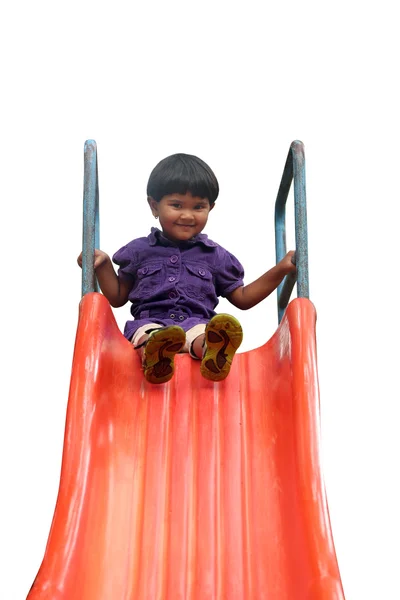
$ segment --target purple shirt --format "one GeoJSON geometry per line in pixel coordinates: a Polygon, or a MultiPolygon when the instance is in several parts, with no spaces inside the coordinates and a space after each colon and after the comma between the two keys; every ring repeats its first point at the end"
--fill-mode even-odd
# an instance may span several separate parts
{"type": "Polygon", "coordinates": [[[158,228],[152,228],[149,236],[133,240],[114,254],[113,262],[119,265],[118,276],[122,279],[132,281],[133,286],[128,298],[132,302],[131,313],[135,320],[126,323],[123,335],[130,340],[136,330],[147,323],[154,322],[164,326],[179,325],[186,331],[198,323],[206,323],[216,314],[214,310],[218,303],[218,296],[224,297],[243,284],[244,271],[242,266],[236,258],[226,250],[203,234],[199,234],[187,242],[175,243],[166,238],[158,228]]]}

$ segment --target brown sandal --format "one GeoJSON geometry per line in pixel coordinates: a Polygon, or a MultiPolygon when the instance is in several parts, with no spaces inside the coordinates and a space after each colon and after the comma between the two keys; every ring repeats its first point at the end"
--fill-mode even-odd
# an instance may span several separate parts
{"type": "Polygon", "coordinates": [[[147,381],[154,384],[164,383],[170,380],[174,373],[174,359],[175,355],[182,350],[186,340],[186,335],[184,330],[178,326],[171,326],[153,330],[150,334],[144,346],[143,365],[144,375],[147,381]]]}
{"type": "Polygon", "coordinates": [[[226,378],[229,373],[234,355],[242,342],[243,336],[242,328],[238,320],[232,316],[227,314],[220,314],[213,317],[206,327],[205,336],[205,341],[206,349],[200,367],[201,374],[207,379],[214,381],[220,381],[226,378]]]}

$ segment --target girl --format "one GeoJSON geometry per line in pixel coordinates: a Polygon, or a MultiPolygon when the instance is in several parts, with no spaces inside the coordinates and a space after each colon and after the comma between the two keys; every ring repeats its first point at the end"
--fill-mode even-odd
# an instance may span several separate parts
{"type": "MultiPolygon", "coordinates": [[[[251,284],[244,286],[243,280],[244,272],[242,265],[233,255],[202,233],[219,193],[218,181],[209,166],[197,157],[185,154],[175,154],[162,160],[151,172],[147,188],[147,199],[154,218],[159,220],[161,229],[152,228],[150,235],[132,241],[115,253],[112,260],[119,266],[117,274],[109,256],[100,250],[95,250],[94,266],[101,290],[113,307],[123,306],[128,300],[132,303],[131,310],[134,320],[126,323],[124,334],[140,353],[145,377],[150,383],[164,383],[173,377],[175,353],[188,351],[192,357],[201,360],[200,371],[205,378],[219,382],[228,376],[234,355],[242,340],[242,327],[232,315],[214,313],[220,296],[225,297],[235,306],[243,310],[253,307],[273,292],[286,275],[296,269],[292,261],[294,252],[290,251],[279,263],[251,284]]],[[[82,254],[77,261],[82,267],[82,254]]]]}

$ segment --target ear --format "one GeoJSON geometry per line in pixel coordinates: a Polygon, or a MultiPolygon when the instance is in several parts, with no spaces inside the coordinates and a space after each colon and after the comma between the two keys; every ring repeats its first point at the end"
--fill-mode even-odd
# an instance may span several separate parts
{"type": "Polygon", "coordinates": [[[154,217],[156,217],[159,215],[158,210],[158,204],[156,200],[149,196],[147,199],[149,205],[151,210],[154,217]]]}
{"type": "Polygon", "coordinates": [[[210,211],[215,207],[215,203],[214,202],[211,206],[210,204],[210,211]]]}

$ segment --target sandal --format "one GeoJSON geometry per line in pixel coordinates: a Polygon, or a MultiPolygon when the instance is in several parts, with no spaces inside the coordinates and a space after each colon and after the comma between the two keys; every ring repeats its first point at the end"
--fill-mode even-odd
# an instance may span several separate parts
{"type": "Polygon", "coordinates": [[[213,317],[208,324],[205,331],[205,351],[200,368],[201,374],[207,379],[214,381],[220,381],[226,378],[229,373],[234,355],[241,343],[243,338],[243,333],[242,328],[238,320],[232,316],[227,314],[220,314],[213,317]]]}
{"type": "Polygon", "coordinates": [[[171,326],[153,330],[150,334],[144,346],[143,363],[144,376],[148,382],[155,384],[164,383],[170,380],[174,373],[174,360],[175,354],[181,351],[186,341],[186,333],[180,326],[171,326]]]}

